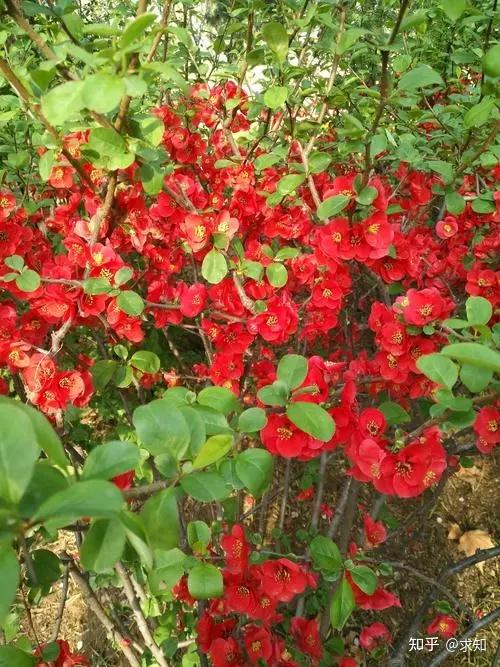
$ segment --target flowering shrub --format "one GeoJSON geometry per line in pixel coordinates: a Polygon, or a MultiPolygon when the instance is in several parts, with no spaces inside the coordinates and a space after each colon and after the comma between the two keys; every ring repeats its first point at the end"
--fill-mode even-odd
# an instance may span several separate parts
{"type": "MultiPolygon", "coordinates": [[[[131,666],[353,665],[362,659],[405,665],[405,630],[380,622],[378,612],[406,604],[393,583],[391,566],[378,554],[392,530],[381,511],[387,501],[439,494],[466,451],[491,455],[500,438],[500,402],[498,398],[500,273],[495,269],[499,243],[498,155],[497,44],[492,45],[493,10],[479,0],[474,10],[462,2],[384,3],[360,13],[353,2],[235,3],[219,7],[228,24],[213,43],[198,3],[167,0],[162,8],[139,0],[134,19],[128,4],[80,10],[67,1],[42,5],[5,0],[5,57],[0,64],[7,149],[0,196],[0,536],[0,620],[8,643],[0,648],[0,665],[87,665],[91,658],[76,654],[59,633],[69,578],[78,586],[116,649],[131,666]],[[63,579],[63,598],[53,637],[19,640],[14,620],[54,590],[63,579]],[[296,483],[295,501],[311,505],[306,525],[295,528],[287,510],[296,483]],[[452,30],[459,36],[446,53],[431,42],[435,30],[452,30]],[[75,551],[61,553],[54,544],[61,530],[75,534],[75,551]],[[110,591],[121,600],[122,618],[108,612],[110,591]],[[335,489],[336,506],[325,503],[326,482],[335,489]],[[271,508],[276,497],[280,516],[272,526],[271,508]]],[[[445,638],[477,626],[440,602],[426,632],[445,638]]],[[[470,564],[498,555],[497,548],[473,556],[470,564]]]]}

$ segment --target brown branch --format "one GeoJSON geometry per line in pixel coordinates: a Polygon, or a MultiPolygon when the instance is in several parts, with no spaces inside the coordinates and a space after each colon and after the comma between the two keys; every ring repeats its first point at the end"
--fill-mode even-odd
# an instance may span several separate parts
{"type": "Polygon", "coordinates": [[[146,63],[150,63],[152,61],[167,27],[168,23],[173,2],[173,0],[165,0],[163,8],[162,14],[159,25],[159,29],[153,40],[153,42],[149,52],[145,60],[146,63]]]}
{"type": "Polygon", "coordinates": [[[141,663],[131,649],[127,640],[116,627],[112,620],[106,614],[97,597],[86,579],[73,562],[71,559],[68,566],[71,577],[82,593],[87,605],[106,630],[108,635],[118,646],[124,655],[131,667],[141,667],[141,663]]]}
{"type": "Polygon", "coordinates": [[[244,307],[251,312],[255,314],[255,304],[253,300],[247,295],[245,291],[242,283],[239,276],[236,272],[233,272],[233,282],[241,302],[244,307]]]}
{"type": "Polygon", "coordinates": [[[164,655],[162,650],[155,642],[145,617],[142,611],[132,583],[126,570],[122,563],[118,562],[114,568],[122,584],[125,595],[130,605],[139,630],[148,649],[150,650],[160,667],[169,667],[169,664],[164,655]]]}
{"type": "Polygon", "coordinates": [[[56,641],[59,635],[67,600],[69,588],[69,569],[70,568],[66,567],[63,577],[62,585],[60,602],[53,631],[51,635],[51,640],[52,642],[56,641]]]}

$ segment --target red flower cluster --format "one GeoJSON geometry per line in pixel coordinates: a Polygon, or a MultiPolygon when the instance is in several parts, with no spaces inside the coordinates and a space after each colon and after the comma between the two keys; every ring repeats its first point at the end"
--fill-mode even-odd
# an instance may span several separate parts
{"type": "MultiPolygon", "coordinates": [[[[259,664],[259,660],[265,660],[271,667],[296,667],[297,665],[279,635],[273,633],[272,626],[284,620],[277,608],[282,603],[288,602],[305,591],[307,587],[316,587],[316,579],[305,567],[285,558],[264,561],[259,564],[250,564],[249,559],[251,551],[242,527],[236,523],[228,535],[221,537],[221,546],[225,554],[224,593],[222,597],[211,601],[197,623],[198,643],[201,651],[210,655],[214,667],[227,667],[259,664]]],[[[317,621],[294,617],[291,622],[291,632],[297,643],[297,648],[316,662],[321,658],[322,652],[317,621]]],[[[173,590],[179,599],[192,603],[184,583],[173,590]]]]}

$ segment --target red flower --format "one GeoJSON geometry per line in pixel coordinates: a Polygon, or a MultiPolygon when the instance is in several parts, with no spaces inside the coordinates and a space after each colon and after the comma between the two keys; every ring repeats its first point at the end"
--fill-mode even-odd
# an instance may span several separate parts
{"type": "Polygon", "coordinates": [[[455,636],[458,625],[457,621],[453,618],[447,615],[442,614],[438,614],[427,627],[427,633],[431,635],[436,634],[445,639],[455,636]]]}
{"type": "Polygon", "coordinates": [[[303,451],[305,442],[308,438],[307,434],[297,428],[285,415],[271,414],[268,417],[267,425],[260,431],[261,440],[264,445],[270,452],[288,458],[298,457],[303,451]]]}
{"type": "Polygon", "coordinates": [[[272,655],[273,649],[271,639],[271,634],[263,627],[258,627],[254,625],[247,625],[244,629],[244,633],[243,640],[247,656],[251,664],[257,664],[260,660],[269,661],[272,655]]]}
{"type": "Polygon", "coordinates": [[[410,289],[407,294],[400,303],[405,321],[409,324],[418,326],[422,326],[443,318],[447,317],[451,310],[450,306],[434,287],[418,291],[414,289],[410,289]]]}
{"type": "Polygon", "coordinates": [[[221,546],[225,553],[226,567],[227,571],[236,574],[241,574],[246,570],[248,563],[248,558],[250,550],[245,538],[244,530],[241,525],[236,524],[232,527],[231,534],[223,536],[220,541],[221,546]]]}
{"type": "Polygon", "coordinates": [[[123,490],[127,490],[132,487],[135,475],[135,472],[133,470],[123,473],[112,478],[111,480],[119,489],[123,490]]]}
{"type": "Polygon", "coordinates": [[[477,415],[473,428],[477,435],[477,448],[483,453],[489,454],[500,441],[500,410],[489,406],[481,408],[477,415]]]}
{"type": "Polygon", "coordinates": [[[379,622],[375,622],[370,625],[365,627],[361,632],[359,638],[360,644],[366,651],[371,651],[382,643],[390,643],[392,639],[391,633],[385,624],[379,622]]]}
{"type": "Polygon", "coordinates": [[[260,314],[248,321],[248,330],[253,334],[258,333],[264,340],[278,344],[286,342],[293,333],[297,330],[298,318],[296,310],[288,298],[284,296],[280,297],[275,296],[268,301],[266,312],[260,314]]]}
{"type": "Polygon", "coordinates": [[[182,314],[186,317],[196,317],[204,309],[207,297],[207,291],[205,286],[200,283],[195,283],[189,286],[182,284],[180,300],[180,309],[182,314]]]}
{"type": "Polygon", "coordinates": [[[436,233],[438,237],[444,240],[453,237],[457,233],[458,229],[458,225],[455,219],[450,216],[446,216],[445,219],[438,221],[436,225],[436,233]]]}
{"type": "Polygon", "coordinates": [[[281,602],[289,602],[297,595],[302,593],[308,585],[310,586],[313,581],[304,568],[293,562],[285,558],[267,561],[260,565],[259,568],[262,578],[261,587],[272,598],[281,602]]]}
{"type": "Polygon", "coordinates": [[[387,532],[383,523],[375,521],[370,515],[365,515],[363,518],[363,523],[365,538],[364,547],[370,549],[378,546],[387,540],[387,532]]]}
{"type": "Polygon", "coordinates": [[[322,644],[319,634],[319,627],[317,619],[308,620],[301,617],[294,617],[291,621],[291,632],[297,644],[297,648],[302,652],[310,656],[316,664],[320,660],[323,654],[322,644]]]}
{"type": "Polygon", "coordinates": [[[51,172],[49,179],[49,184],[53,187],[57,189],[62,188],[71,188],[73,185],[73,179],[74,169],[69,166],[53,166],[51,172]]]}
{"type": "MultiPolygon", "coordinates": [[[[57,640],[56,642],[59,648],[59,654],[56,660],[50,663],[51,666],[56,667],[71,667],[75,666],[84,667],[89,667],[90,664],[85,656],[71,653],[71,650],[68,642],[64,640],[57,640]]],[[[40,656],[42,651],[38,647],[34,652],[34,656],[40,656]]],[[[37,663],[38,667],[48,667],[46,662],[37,663]]],[[[44,646],[41,647],[43,650],[44,646]]]]}
{"type": "Polygon", "coordinates": [[[10,192],[0,191],[0,222],[6,220],[9,216],[12,211],[16,208],[16,200],[14,195],[10,192]]]}
{"type": "Polygon", "coordinates": [[[213,667],[228,667],[243,666],[244,664],[242,655],[238,644],[233,637],[226,638],[228,639],[218,638],[214,640],[210,648],[209,653],[213,667]]]}
{"type": "Polygon", "coordinates": [[[314,486],[309,486],[301,491],[295,496],[295,500],[298,501],[307,501],[313,498],[314,494],[314,486]]]}

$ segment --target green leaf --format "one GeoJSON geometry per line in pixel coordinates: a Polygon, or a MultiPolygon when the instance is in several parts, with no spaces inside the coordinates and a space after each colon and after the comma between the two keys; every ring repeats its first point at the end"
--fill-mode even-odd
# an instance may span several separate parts
{"type": "Polygon", "coordinates": [[[283,63],[287,57],[289,42],[288,34],[284,26],[276,20],[265,25],[262,30],[262,35],[264,40],[276,56],[279,62],[283,63]]]}
{"type": "Polygon", "coordinates": [[[285,383],[285,384],[290,391],[300,386],[304,381],[307,375],[308,369],[308,363],[306,358],[300,355],[294,354],[287,354],[282,357],[277,368],[277,375],[278,379],[285,383]]]}
{"type": "Polygon", "coordinates": [[[337,546],[330,538],[319,535],[312,540],[310,547],[310,551],[315,568],[325,571],[332,574],[339,574],[342,570],[343,564],[341,555],[337,546]]]}
{"type": "Polygon", "coordinates": [[[91,369],[94,387],[99,391],[103,391],[115,374],[115,373],[119,367],[118,361],[104,359],[106,360],[100,360],[94,363],[91,369]]]}
{"type": "MultiPolygon", "coordinates": [[[[189,92],[189,86],[186,80],[184,79],[175,66],[167,62],[153,62],[149,63],[143,64],[142,69],[152,71],[158,74],[165,82],[171,82],[184,93],[189,92]]],[[[168,83],[166,87],[171,87],[168,83]]]]}
{"type": "Polygon", "coordinates": [[[445,196],[445,204],[448,211],[453,215],[459,215],[464,211],[465,207],[465,200],[459,193],[453,192],[448,192],[445,196]]]}
{"type": "Polygon", "coordinates": [[[225,456],[232,448],[234,439],[232,435],[227,434],[213,435],[204,443],[193,462],[193,468],[201,468],[206,467],[216,462],[225,456]]]}
{"type": "Polygon", "coordinates": [[[112,289],[111,285],[107,279],[99,277],[95,277],[93,278],[89,278],[83,281],[82,285],[84,293],[91,295],[95,295],[104,294],[108,292],[112,289]]]}
{"type": "Polygon", "coordinates": [[[224,499],[229,495],[229,491],[223,478],[216,472],[206,471],[208,472],[198,472],[192,473],[182,478],[180,483],[184,491],[196,500],[204,502],[218,501],[224,499]]]}
{"type": "Polygon", "coordinates": [[[208,563],[199,563],[190,570],[188,577],[187,584],[190,595],[195,599],[204,600],[212,598],[217,598],[221,596],[223,592],[223,579],[220,570],[215,566],[208,563]]]}
{"type": "Polygon", "coordinates": [[[336,52],[339,54],[345,53],[350,47],[359,42],[359,38],[368,31],[364,29],[360,28],[351,28],[344,31],[340,36],[336,52]]]}
{"type": "Polygon", "coordinates": [[[413,91],[418,89],[436,85],[445,85],[440,74],[428,65],[424,64],[421,64],[407,72],[400,78],[398,86],[399,90],[404,91],[413,91]]]}
{"type": "Polygon", "coordinates": [[[261,171],[268,168],[281,161],[282,155],[278,153],[264,153],[256,158],[254,163],[254,167],[257,172],[261,171]]]}
{"type": "Polygon", "coordinates": [[[466,313],[469,324],[474,325],[486,325],[491,318],[493,313],[493,309],[489,300],[479,296],[471,296],[466,301],[466,313]]]}
{"type": "Polygon", "coordinates": [[[42,503],[57,491],[62,490],[68,487],[68,481],[59,470],[49,464],[49,460],[43,460],[36,463],[33,475],[27,488],[20,501],[18,506],[20,515],[24,518],[30,518],[37,510],[42,503]]]}
{"type": "Polygon", "coordinates": [[[34,667],[40,662],[31,655],[16,647],[11,645],[0,646],[0,667],[34,667]]]}
{"type": "Polygon", "coordinates": [[[335,592],[330,609],[330,618],[333,628],[340,630],[342,629],[355,608],[356,606],[353,592],[345,576],[343,576],[340,583],[335,592]]]}
{"type": "Polygon", "coordinates": [[[203,547],[207,547],[211,539],[211,531],[208,525],[203,521],[190,521],[187,526],[187,537],[189,546],[196,549],[200,545],[203,547]]]}
{"type": "Polygon", "coordinates": [[[411,421],[411,418],[407,411],[403,409],[400,405],[394,402],[390,401],[387,401],[378,406],[378,408],[384,415],[386,418],[388,426],[398,424],[407,423],[411,421]]]}
{"type": "Polygon", "coordinates": [[[294,192],[304,181],[306,177],[302,174],[288,174],[280,179],[277,184],[277,193],[282,196],[288,195],[294,192]]]}
{"type": "Polygon", "coordinates": [[[24,264],[24,260],[22,256],[16,254],[5,258],[4,263],[10,268],[16,271],[22,271],[24,264]]]}
{"type": "Polygon", "coordinates": [[[139,370],[145,373],[149,373],[153,374],[159,372],[161,363],[158,355],[153,352],[145,350],[134,352],[130,360],[130,365],[139,370]]]}
{"type": "Polygon", "coordinates": [[[17,276],[15,281],[18,288],[22,291],[27,292],[31,292],[35,291],[39,288],[41,281],[39,274],[35,271],[30,269],[25,269],[22,273],[17,276]]]}
{"type": "Polygon", "coordinates": [[[492,112],[495,107],[495,100],[491,97],[485,97],[482,101],[469,109],[463,117],[463,124],[465,129],[476,128],[485,124],[491,117],[492,112]]]}
{"type": "Polygon", "coordinates": [[[211,387],[207,387],[199,392],[197,399],[198,403],[212,408],[225,415],[227,415],[238,410],[239,404],[237,397],[232,391],[225,387],[213,386],[211,387]]]}
{"type": "Polygon", "coordinates": [[[131,316],[138,316],[142,314],[145,306],[144,302],[141,296],[135,292],[130,290],[126,290],[119,293],[116,303],[119,309],[131,316]]]}
{"type": "Polygon", "coordinates": [[[119,76],[103,73],[98,73],[85,79],[82,91],[82,97],[84,105],[89,109],[99,113],[107,113],[112,111],[119,106],[121,100],[125,92],[125,85],[123,81],[119,76]]]}
{"type": "Polygon", "coordinates": [[[133,413],[133,424],[142,443],[147,450],[154,455],[169,453],[177,460],[186,453],[190,440],[190,431],[182,412],[167,400],[157,399],[145,405],[139,406],[133,413]]]}
{"type": "Polygon", "coordinates": [[[439,353],[430,354],[422,356],[418,359],[416,364],[420,371],[434,382],[450,389],[454,386],[458,378],[458,367],[451,360],[439,353]]]}
{"type": "Polygon", "coordinates": [[[205,256],[203,260],[201,269],[202,275],[208,283],[215,284],[220,283],[228,273],[228,268],[226,259],[222,253],[215,249],[211,249],[205,256]]]}
{"type": "Polygon", "coordinates": [[[153,562],[153,557],[152,552],[148,544],[143,524],[139,516],[129,511],[122,511],[119,516],[124,526],[127,540],[138,555],[141,561],[147,569],[151,569],[153,562]]]}
{"type": "Polygon", "coordinates": [[[111,570],[116,563],[121,558],[125,546],[126,538],[125,528],[117,518],[111,519],[101,519],[93,522],[83,542],[80,552],[80,558],[83,566],[88,570],[98,573],[102,573],[111,570]]]}
{"type": "Polygon", "coordinates": [[[500,76],[500,43],[497,43],[490,48],[485,54],[483,58],[483,70],[485,74],[491,77],[496,78],[500,76]]]}
{"type": "Polygon", "coordinates": [[[171,488],[162,491],[149,498],[144,505],[140,514],[149,544],[152,549],[157,549],[168,550],[178,546],[179,538],[179,522],[178,509],[175,489],[171,488]]]}
{"type": "Polygon", "coordinates": [[[212,435],[222,433],[234,433],[229,425],[225,416],[219,412],[206,406],[196,405],[193,408],[203,421],[207,435],[212,435]]]}
{"type": "Polygon", "coordinates": [[[133,274],[133,270],[129,267],[121,267],[115,274],[114,279],[114,283],[117,287],[121,286],[126,283],[132,278],[133,274]]]}
{"type": "Polygon", "coordinates": [[[441,351],[442,355],[458,360],[462,364],[468,364],[488,369],[496,373],[500,373],[500,353],[481,344],[477,343],[456,343],[444,347],[441,351]]]}
{"type": "Polygon", "coordinates": [[[272,479],[273,469],[273,459],[270,453],[266,450],[262,449],[252,448],[238,454],[236,458],[236,473],[245,486],[253,496],[258,497],[264,492],[269,485],[272,479]]]}
{"type": "Polygon", "coordinates": [[[51,551],[46,549],[35,549],[31,554],[34,573],[36,577],[36,582],[31,577],[31,573],[27,570],[27,579],[31,587],[49,587],[61,577],[61,562],[57,555],[51,551]]]}
{"type": "Polygon", "coordinates": [[[455,22],[458,20],[465,10],[467,5],[467,0],[439,0],[439,4],[446,15],[451,21],[455,22]]]}
{"type": "Polygon", "coordinates": [[[297,257],[301,252],[296,248],[286,246],[279,249],[274,257],[275,261],[279,262],[297,257]]]}
{"type": "Polygon", "coordinates": [[[13,403],[9,404],[2,401],[0,405],[0,498],[11,503],[17,503],[27,488],[33,474],[36,461],[40,451],[35,431],[29,417],[13,403]]]}
{"type": "Polygon", "coordinates": [[[478,393],[484,390],[492,380],[493,372],[491,369],[484,368],[465,363],[461,366],[460,373],[460,380],[471,392],[478,393]]]}
{"type": "Polygon", "coordinates": [[[7,544],[0,545],[0,625],[2,625],[6,617],[15,598],[20,580],[20,570],[15,553],[11,547],[7,544]]]}
{"type": "Polygon", "coordinates": [[[353,565],[349,570],[354,582],[362,591],[368,595],[373,595],[377,587],[378,579],[377,581],[377,576],[371,568],[363,565],[353,565]]]}
{"type": "Polygon", "coordinates": [[[286,267],[282,264],[277,262],[273,262],[266,267],[266,276],[269,282],[273,287],[280,288],[286,284],[288,280],[288,273],[286,267]]]}
{"type": "Polygon", "coordinates": [[[328,153],[324,152],[313,152],[309,157],[308,161],[310,173],[315,174],[324,172],[330,164],[332,159],[328,153]]]}
{"type": "Polygon", "coordinates": [[[254,407],[246,410],[239,416],[238,425],[238,431],[245,433],[254,433],[265,427],[267,423],[267,417],[265,412],[262,408],[254,407]]]}
{"type": "Polygon", "coordinates": [[[34,407],[15,401],[6,397],[0,396],[0,405],[12,406],[17,410],[21,410],[28,418],[34,431],[36,440],[38,447],[42,449],[50,460],[55,464],[64,468],[69,462],[59,437],[46,417],[34,407]]]}
{"type": "Polygon", "coordinates": [[[320,204],[317,210],[317,216],[322,220],[329,218],[335,215],[344,209],[348,204],[350,200],[350,197],[343,195],[337,195],[335,196],[329,197],[320,204]]]}
{"type": "Polygon", "coordinates": [[[178,547],[167,551],[155,550],[155,566],[149,577],[150,586],[153,594],[158,595],[166,590],[170,591],[176,584],[184,573],[184,564],[187,557],[178,547]]]}
{"type": "Polygon", "coordinates": [[[360,204],[366,206],[370,205],[376,198],[378,195],[378,191],[375,187],[367,186],[362,189],[355,197],[356,201],[360,204]]]}
{"type": "Polygon", "coordinates": [[[64,525],[83,517],[107,518],[112,516],[123,509],[124,501],[122,494],[114,484],[103,480],[90,480],[78,482],[64,490],[56,492],[41,505],[33,517],[33,521],[44,521],[55,518],[63,520],[59,525],[64,525]]]}
{"type": "Polygon", "coordinates": [[[144,13],[136,18],[126,26],[125,30],[124,30],[119,42],[119,47],[123,49],[127,47],[140,38],[147,29],[149,27],[156,21],[157,17],[154,13],[144,13]]]}
{"type": "Polygon", "coordinates": [[[257,396],[262,403],[273,406],[283,406],[287,404],[288,390],[286,384],[280,381],[275,381],[272,385],[264,386],[257,392],[257,396]]]}
{"type": "Polygon", "coordinates": [[[83,81],[71,81],[59,85],[55,87],[42,97],[41,102],[42,113],[52,125],[61,125],[68,119],[74,116],[80,112],[84,106],[83,97],[82,93],[85,85],[83,81]]]}
{"type": "Polygon", "coordinates": [[[278,108],[284,105],[287,99],[288,95],[288,89],[284,86],[273,86],[266,90],[263,96],[263,99],[266,106],[272,109],[278,108]]]}
{"type": "Polygon", "coordinates": [[[90,131],[88,143],[85,146],[85,152],[90,154],[92,162],[97,166],[111,170],[124,169],[131,165],[134,160],[134,155],[128,151],[127,145],[124,139],[116,130],[109,128],[95,128],[90,131]]]}
{"type": "Polygon", "coordinates": [[[139,465],[140,459],[139,449],[135,443],[124,441],[113,441],[108,443],[96,446],[89,454],[84,464],[82,475],[82,479],[108,479],[134,469],[139,465]]]}
{"type": "Polygon", "coordinates": [[[335,422],[328,412],[315,403],[303,402],[292,402],[287,406],[286,413],[288,417],[297,427],[315,438],[324,442],[330,441],[335,432],[335,422]]]}

